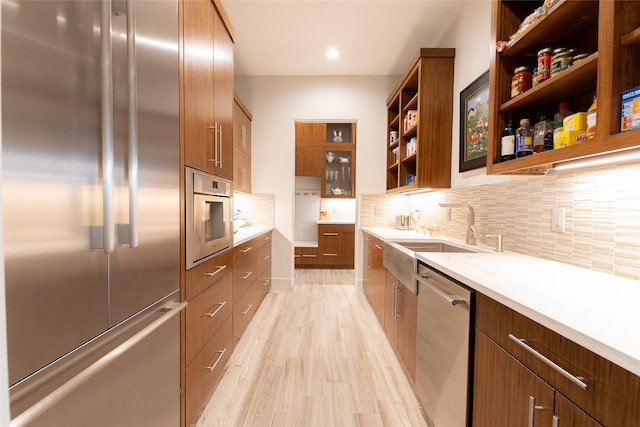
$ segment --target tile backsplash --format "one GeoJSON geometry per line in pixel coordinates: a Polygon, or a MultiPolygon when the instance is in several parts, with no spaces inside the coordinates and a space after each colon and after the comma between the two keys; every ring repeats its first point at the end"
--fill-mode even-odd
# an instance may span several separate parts
{"type": "Polygon", "coordinates": [[[413,212],[419,226],[453,238],[464,239],[466,231],[466,210],[452,207],[448,221],[448,208],[439,207],[439,202],[467,202],[475,210],[475,223],[480,234],[478,244],[494,245],[492,239],[483,237],[503,230],[505,250],[588,268],[634,279],[640,281],[640,164],[579,169],[560,172],[552,171],[544,176],[535,176],[512,180],[508,182],[405,196],[399,195],[363,195],[361,207],[363,226],[395,226],[395,215],[413,212]],[[551,231],[552,208],[565,208],[565,233],[551,231]]]}
{"type": "Polygon", "coordinates": [[[275,194],[251,194],[236,192],[234,194],[234,211],[240,211],[239,218],[247,220],[247,226],[261,226],[274,227],[275,203],[275,194]]]}

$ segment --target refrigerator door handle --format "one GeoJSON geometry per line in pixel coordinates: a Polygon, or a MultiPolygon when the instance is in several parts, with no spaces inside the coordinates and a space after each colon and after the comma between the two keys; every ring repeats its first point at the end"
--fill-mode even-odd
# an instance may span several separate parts
{"type": "Polygon", "coordinates": [[[127,55],[128,111],[128,133],[129,163],[128,167],[129,183],[129,244],[130,248],[134,248],[138,246],[138,140],[137,99],[137,74],[136,51],[136,8],[134,0],[128,0],[126,8],[127,22],[127,55]]]}
{"type": "Polygon", "coordinates": [[[115,228],[113,208],[114,200],[114,145],[113,112],[112,49],[111,35],[112,31],[112,5],[111,0],[102,0],[101,18],[101,94],[102,158],[103,180],[103,248],[105,255],[114,252],[115,240],[115,228]]]}
{"type": "Polygon", "coordinates": [[[135,346],[183,310],[187,306],[187,301],[179,303],[177,302],[171,304],[165,308],[166,312],[132,337],[115,348],[103,356],[91,365],[66,382],[13,419],[10,421],[10,427],[16,427],[27,426],[53,406],[120,357],[124,353],[135,346]]]}

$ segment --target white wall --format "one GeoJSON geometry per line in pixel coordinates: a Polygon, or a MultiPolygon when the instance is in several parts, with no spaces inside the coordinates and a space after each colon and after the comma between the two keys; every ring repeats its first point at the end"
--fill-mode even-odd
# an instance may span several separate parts
{"type": "Polygon", "coordinates": [[[487,0],[475,0],[473,1],[465,1],[451,35],[447,38],[452,40],[456,51],[454,78],[454,114],[452,138],[453,149],[452,154],[452,188],[468,187],[472,186],[502,182],[514,179],[510,177],[496,176],[486,176],[486,168],[481,168],[459,173],[460,133],[459,129],[460,121],[459,111],[460,105],[460,92],[482,74],[489,69],[490,56],[495,49],[491,42],[490,26],[491,20],[491,2],[487,0]]]}
{"type": "MultiPolygon", "coordinates": [[[[235,90],[252,114],[252,191],[258,193],[275,193],[275,227],[273,239],[273,259],[272,270],[274,290],[288,290],[292,287],[293,269],[295,158],[294,122],[306,120],[353,120],[357,122],[356,161],[356,194],[383,193],[385,189],[385,152],[383,148],[386,141],[386,100],[399,78],[382,76],[320,76],[316,77],[236,77],[235,90]]],[[[361,278],[360,255],[362,247],[361,241],[356,241],[356,275],[361,278]]]]}

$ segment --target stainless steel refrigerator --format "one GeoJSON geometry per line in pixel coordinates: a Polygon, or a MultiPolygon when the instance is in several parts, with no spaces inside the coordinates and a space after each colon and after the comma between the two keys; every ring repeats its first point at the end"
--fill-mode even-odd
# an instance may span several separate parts
{"type": "Polygon", "coordinates": [[[66,1],[2,0],[2,177],[5,248],[8,357],[13,425],[74,426],[179,426],[179,310],[179,221],[178,0],[136,1],[66,1]]]}

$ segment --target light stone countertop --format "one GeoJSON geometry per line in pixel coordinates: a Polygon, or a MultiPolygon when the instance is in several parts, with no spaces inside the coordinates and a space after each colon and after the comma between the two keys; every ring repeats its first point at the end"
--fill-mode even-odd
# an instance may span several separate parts
{"type": "MultiPolygon", "coordinates": [[[[421,252],[416,254],[417,258],[451,277],[564,336],[635,374],[640,376],[640,282],[588,269],[511,252],[496,253],[491,248],[475,246],[486,252],[478,253],[449,253],[421,252]]],[[[442,241],[464,246],[464,242],[441,236],[430,237],[416,232],[377,227],[363,227],[362,229],[386,241],[442,241]]]]}
{"type": "Polygon", "coordinates": [[[268,231],[273,230],[273,227],[263,226],[243,226],[245,227],[238,228],[234,230],[233,241],[233,246],[235,247],[263,233],[268,231]]]}
{"type": "Polygon", "coordinates": [[[355,224],[355,220],[316,220],[316,223],[319,224],[355,224]]]}

